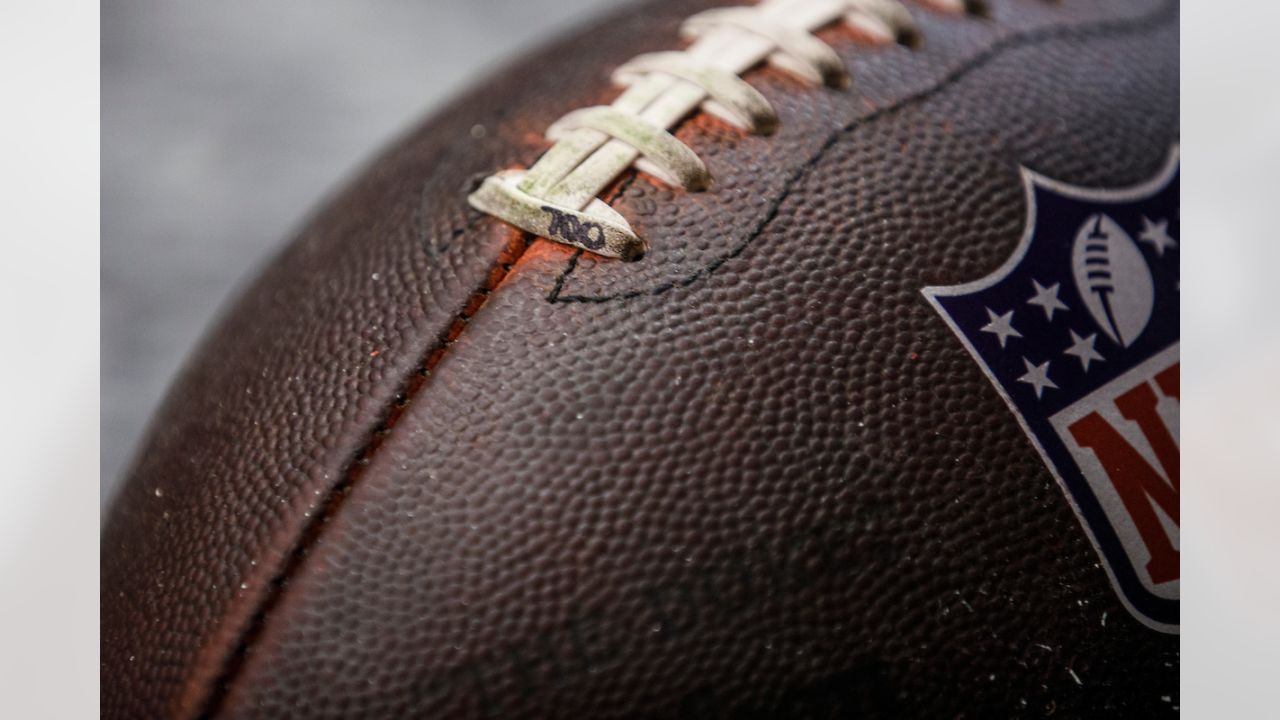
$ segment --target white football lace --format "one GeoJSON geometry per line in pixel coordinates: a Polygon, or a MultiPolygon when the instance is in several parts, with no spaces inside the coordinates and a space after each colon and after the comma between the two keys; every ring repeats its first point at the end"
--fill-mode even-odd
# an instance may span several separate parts
{"type": "MultiPolygon", "coordinates": [[[[545,136],[555,144],[527,171],[505,169],[487,178],[467,200],[475,208],[535,235],[610,257],[636,261],[647,247],[623,216],[596,196],[630,167],[691,192],[708,188],[713,176],[696,153],[667,130],[698,108],[752,133],[770,134],[779,120],[767,99],[739,75],[763,61],[812,85],[845,87],[850,80],[837,53],[812,33],[841,19],[878,45],[909,41],[917,33],[911,16],[900,0],[766,0],[755,6],[721,8],[701,12],[685,20],[680,32],[694,41],[686,50],[639,55],[613,72],[613,83],[628,88],[610,105],[574,110],[550,126],[545,136]]],[[[963,0],[926,0],[939,10],[963,11],[963,0]]]]}

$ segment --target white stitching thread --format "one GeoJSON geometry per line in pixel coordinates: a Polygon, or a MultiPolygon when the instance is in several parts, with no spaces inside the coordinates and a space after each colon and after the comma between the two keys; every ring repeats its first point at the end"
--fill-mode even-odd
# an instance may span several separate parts
{"type": "MultiPolygon", "coordinates": [[[[644,54],[623,65],[612,75],[615,83],[628,88],[612,105],[572,111],[550,126],[546,137],[556,142],[529,171],[505,170],[487,178],[467,200],[475,208],[530,233],[608,257],[636,260],[647,248],[623,216],[596,196],[630,166],[673,186],[692,191],[704,189],[711,183],[711,174],[695,153],[668,130],[698,107],[752,133],[769,134],[778,120],[768,100],[738,75],[764,61],[809,83],[840,87],[849,83],[845,69],[832,48],[811,33],[838,20],[862,30],[873,43],[888,44],[915,36],[913,19],[899,0],[765,0],[758,5],[708,10],[691,17],[681,27],[682,34],[697,39],[686,51],[644,54]]],[[[963,0],[925,0],[941,10],[956,12],[963,10],[963,0]]]]}

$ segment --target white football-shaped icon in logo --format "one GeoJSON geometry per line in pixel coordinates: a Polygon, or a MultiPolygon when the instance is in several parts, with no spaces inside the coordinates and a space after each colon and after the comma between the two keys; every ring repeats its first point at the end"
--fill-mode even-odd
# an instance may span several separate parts
{"type": "Polygon", "coordinates": [[[1103,332],[1114,342],[1122,346],[1130,346],[1141,334],[1151,317],[1154,300],[1154,287],[1149,268],[1136,242],[1107,214],[1093,214],[1083,223],[1077,233],[1072,251],[1072,269],[1076,286],[1090,313],[1103,332]]]}

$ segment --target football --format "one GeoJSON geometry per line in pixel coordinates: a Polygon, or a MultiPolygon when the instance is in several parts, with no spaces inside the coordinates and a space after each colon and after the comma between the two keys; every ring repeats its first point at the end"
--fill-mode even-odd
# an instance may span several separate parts
{"type": "Polygon", "coordinates": [[[101,703],[107,718],[687,717],[691,718],[1144,717],[1179,711],[1179,8],[1176,0],[655,0],[613,14],[497,71],[386,151],[323,208],[220,316],[169,391],[104,522],[101,556],[101,703]]]}

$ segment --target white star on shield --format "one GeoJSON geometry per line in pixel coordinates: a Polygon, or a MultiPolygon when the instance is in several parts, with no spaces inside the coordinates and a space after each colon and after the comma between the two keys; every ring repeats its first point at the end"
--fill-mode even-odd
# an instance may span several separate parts
{"type": "Polygon", "coordinates": [[[1142,216],[1143,227],[1139,234],[1139,240],[1151,244],[1159,257],[1163,257],[1166,248],[1177,247],[1177,243],[1168,233],[1168,218],[1155,223],[1145,216],[1142,216]]]}
{"type": "Polygon", "coordinates": [[[1017,379],[1018,381],[1029,384],[1034,388],[1037,399],[1041,399],[1044,388],[1059,388],[1048,376],[1048,372],[1050,361],[1046,361],[1039,365],[1034,365],[1024,357],[1023,360],[1027,372],[1017,379]]]}
{"type": "Polygon", "coordinates": [[[1026,303],[1033,305],[1038,305],[1044,309],[1047,320],[1051,322],[1055,310],[1068,310],[1068,306],[1059,299],[1058,294],[1061,283],[1055,283],[1048,287],[1044,287],[1037,281],[1032,279],[1035,294],[1026,303]]]}
{"type": "Polygon", "coordinates": [[[1070,332],[1073,344],[1063,351],[1066,354],[1075,356],[1081,361],[1082,369],[1087,373],[1092,360],[1103,361],[1104,357],[1096,351],[1095,346],[1097,336],[1096,332],[1085,337],[1081,337],[1072,330],[1070,332]]]}
{"type": "Polygon", "coordinates": [[[990,321],[979,330],[997,335],[1000,347],[1004,348],[1009,337],[1022,337],[1022,334],[1014,328],[1011,323],[1014,311],[1012,310],[1002,315],[998,315],[989,308],[985,308],[990,321]]]}

